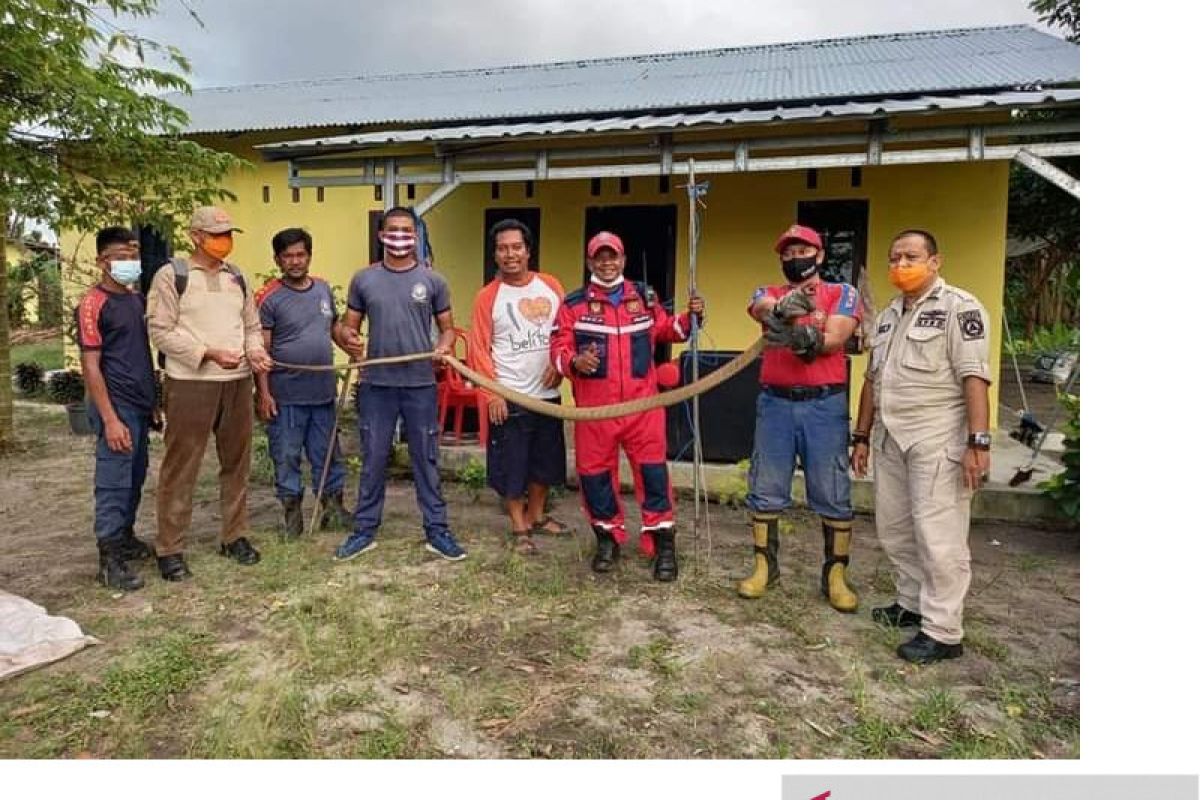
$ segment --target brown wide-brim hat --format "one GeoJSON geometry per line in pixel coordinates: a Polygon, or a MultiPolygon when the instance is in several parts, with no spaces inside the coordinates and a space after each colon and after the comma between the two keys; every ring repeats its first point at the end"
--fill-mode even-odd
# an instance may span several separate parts
{"type": "Polygon", "coordinates": [[[235,227],[229,214],[225,209],[214,206],[204,206],[196,209],[193,214],[189,226],[189,230],[198,230],[213,234],[220,234],[235,231],[241,233],[242,229],[235,227]]]}

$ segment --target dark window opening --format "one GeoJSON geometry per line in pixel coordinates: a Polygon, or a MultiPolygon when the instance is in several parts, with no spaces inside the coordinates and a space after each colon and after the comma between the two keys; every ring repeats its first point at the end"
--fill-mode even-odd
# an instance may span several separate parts
{"type": "Polygon", "coordinates": [[[140,252],[140,259],[143,265],[143,269],[139,281],[140,288],[143,294],[148,293],[151,281],[158,269],[169,261],[173,255],[173,249],[170,242],[170,236],[161,234],[158,230],[150,226],[135,226],[134,231],[138,237],[140,252]]]}

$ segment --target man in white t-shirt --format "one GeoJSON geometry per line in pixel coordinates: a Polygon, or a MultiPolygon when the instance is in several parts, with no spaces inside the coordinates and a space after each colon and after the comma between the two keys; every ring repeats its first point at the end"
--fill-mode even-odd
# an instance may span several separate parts
{"type": "MultiPolygon", "coordinates": [[[[558,404],[561,376],[550,362],[550,333],[564,294],[561,285],[554,277],[530,271],[531,230],[517,219],[504,219],[493,225],[488,234],[497,271],[494,279],[480,290],[475,298],[468,354],[471,368],[521,393],[558,404]]],[[[566,526],[546,514],[546,502],[550,486],[566,483],[565,445],[561,420],[537,414],[486,392],[489,429],[487,448],[488,482],[504,499],[516,548],[525,555],[537,552],[531,534],[540,533],[555,535],[570,533],[566,526]]]]}

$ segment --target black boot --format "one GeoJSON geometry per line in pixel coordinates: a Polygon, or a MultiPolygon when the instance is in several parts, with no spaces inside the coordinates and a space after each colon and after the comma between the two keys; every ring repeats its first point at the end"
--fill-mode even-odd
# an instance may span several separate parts
{"type": "Polygon", "coordinates": [[[597,547],[592,562],[592,570],[599,573],[609,573],[614,567],[619,555],[619,546],[610,531],[599,525],[593,525],[593,530],[597,539],[597,547]]]}
{"type": "Polygon", "coordinates": [[[144,560],[156,554],[150,545],[136,537],[131,526],[122,532],[120,542],[122,560],[131,561],[144,560]]]}
{"type": "Polygon", "coordinates": [[[321,499],[322,512],[320,522],[320,530],[341,529],[350,529],[353,522],[353,515],[344,507],[343,494],[340,490],[321,499]]]}
{"type": "Polygon", "coordinates": [[[655,549],[656,553],[653,565],[653,575],[656,580],[664,582],[676,581],[678,572],[675,545],[675,527],[654,530],[655,549]]]}
{"type": "Polygon", "coordinates": [[[280,498],[284,514],[284,522],[281,537],[286,540],[298,538],[303,532],[304,528],[302,506],[302,498],[297,496],[280,498]]]}
{"type": "Polygon", "coordinates": [[[99,552],[99,572],[97,578],[102,585],[122,591],[132,591],[142,588],[144,584],[142,579],[128,569],[122,553],[123,540],[119,537],[110,538],[98,540],[97,544],[99,552]]]}

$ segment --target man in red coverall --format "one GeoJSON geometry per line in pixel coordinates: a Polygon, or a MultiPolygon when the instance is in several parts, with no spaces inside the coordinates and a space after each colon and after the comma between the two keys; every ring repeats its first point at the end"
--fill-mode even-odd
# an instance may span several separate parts
{"type": "MultiPolygon", "coordinates": [[[[691,331],[691,313],[702,323],[705,301],[696,295],[689,299],[687,312],[671,316],[663,309],[650,285],[624,280],[625,254],[622,240],[611,232],[599,232],[589,241],[586,250],[591,282],[563,298],[552,333],[551,360],[560,373],[571,380],[577,407],[604,406],[653,396],[658,392],[652,354],[657,343],[686,341],[691,331]]],[[[673,582],[677,576],[672,492],[666,462],[665,408],[659,408],[615,419],[578,422],[575,427],[576,467],[583,496],[583,506],[598,540],[591,567],[595,572],[611,571],[627,538],[619,495],[618,446],[623,447],[633,472],[636,497],[642,509],[641,551],[653,558],[654,579],[673,582]]]]}

